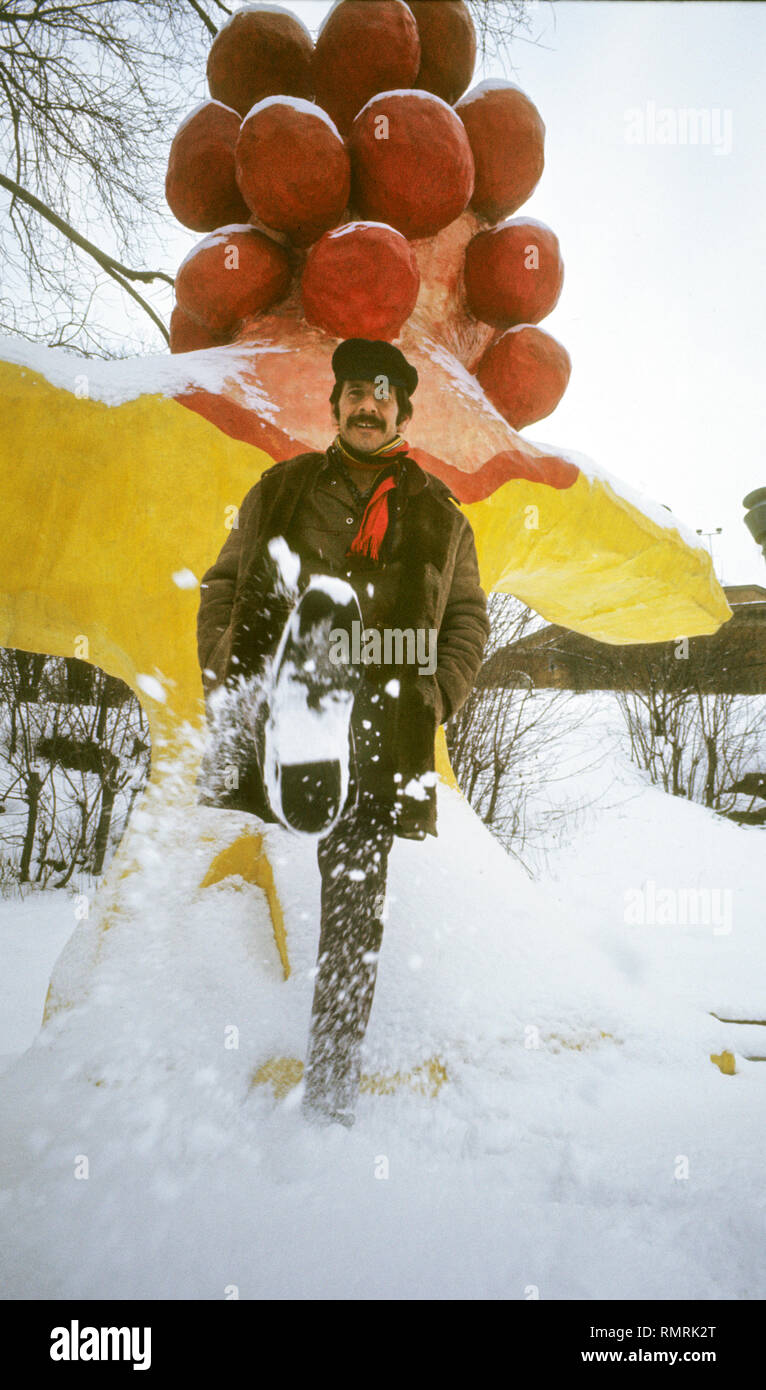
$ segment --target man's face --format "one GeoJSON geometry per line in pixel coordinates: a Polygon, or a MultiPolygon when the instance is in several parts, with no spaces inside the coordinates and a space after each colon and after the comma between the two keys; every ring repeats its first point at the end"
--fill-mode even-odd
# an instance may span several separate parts
{"type": "Polygon", "coordinates": [[[387,387],[378,377],[378,382],[361,380],[348,380],[343,383],[338,405],[338,421],[341,438],[354,448],[363,452],[371,452],[394,439],[398,432],[397,419],[398,405],[395,387],[387,387]]]}

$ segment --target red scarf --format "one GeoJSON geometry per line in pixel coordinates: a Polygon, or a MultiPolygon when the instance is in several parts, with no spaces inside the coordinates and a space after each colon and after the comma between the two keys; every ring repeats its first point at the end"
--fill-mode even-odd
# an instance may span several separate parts
{"type": "MultiPolygon", "coordinates": [[[[379,561],[381,548],[389,525],[389,493],[396,488],[400,471],[397,464],[396,473],[383,479],[368,501],[358,530],[347,553],[351,555],[366,555],[375,562],[379,561]]],[[[404,455],[408,452],[408,443],[399,435],[364,458],[358,457],[337,437],[336,443],[342,455],[355,464],[363,463],[369,465],[375,460],[404,455]]]]}
{"type": "Polygon", "coordinates": [[[389,522],[388,493],[397,487],[397,479],[393,476],[388,476],[377,487],[366,506],[359,529],[351,544],[348,554],[368,555],[374,562],[379,560],[381,546],[386,534],[389,522]]]}

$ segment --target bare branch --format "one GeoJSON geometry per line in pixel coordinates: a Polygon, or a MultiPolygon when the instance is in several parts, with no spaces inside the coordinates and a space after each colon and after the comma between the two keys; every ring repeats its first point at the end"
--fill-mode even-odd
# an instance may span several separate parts
{"type": "Polygon", "coordinates": [[[13,181],[0,174],[0,185],[13,193],[14,199],[18,198],[36,211],[89,255],[132,297],[136,300],[157,326],[165,339],[169,342],[169,334],[162,321],[149,304],[126,280],[132,279],[146,282],[159,278],[173,284],[172,278],[162,272],[137,272],[122,266],[106,253],[96,247],[32,194],[13,181]]]}
{"type": "Polygon", "coordinates": [[[0,184],[13,193],[13,197],[21,199],[62,232],[75,244],[92,256],[107,271],[116,271],[125,278],[147,283],[157,279],[162,279],[172,286],[175,279],[166,273],[159,271],[136,271],[119,263],[107,253],[102,251],[80,234],[67,222],[27,190],[14,181],[0,174],[0,184]]]}
{"type": "Polygon", "coordinates": [[[187,0],[193,10],[199,15],[209,32],[215,37],[218,31],[216,26],[201,7],[197,0],[187,0]]]}
{"type": "MultiPolygon", "coordinates": [[[[152,320],[151,336],[144,350],[156,350],[156,331],[167,341],[161,315],[125,283],[158,280],[169,287],[173,279],[162,272],[129,268],[137,246],[157,245],[160,219],[167,216],[163,193],[164,158],[179,120],[189,109],[191,94],[204,83],[205,60],[210,41],[209,26],[200,24],[200,14],[175,0],[75,0],[59,4],[28,0],[0,0],[0,169],[11,197],[8,217],[0,224],[0,255],[5,271],[0,300],[0,329],[47,342],[65,335],[76,349],[112,357],[119,339],[99,318],[103,277],[92,278],[96,267],[118,282],[152,320]],[[114,236],[115,254],[97,256],[105,225],[114,236]],[[81,240],[69,239],[76,226],[81,240]]],[[[140,325],[133,338],[145,336],[140,325]]]]}

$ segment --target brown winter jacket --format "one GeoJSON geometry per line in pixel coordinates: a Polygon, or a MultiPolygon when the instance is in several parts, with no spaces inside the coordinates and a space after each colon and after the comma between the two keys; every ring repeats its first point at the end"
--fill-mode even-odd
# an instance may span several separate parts
{"type": "MultiPolygon", "coordinates": [[[[446,486],[405,457],[392,523],[391,562],[401,562],[402,582],[391,627],[438,632],[436,674],[419,676],[416,668],[404,665],[389,670],[400,682],[395,750],[403,788],[434,769],[434,738],[437,727],[460,708],[475,682],[489,630],[485,597],[480,585],[473,530],[446,486]]],[[[206,700],[216,688],[259,675],[274,650],[291,605],[276,591],[274,566],[267,549],[268,540],[294,532],[302,498],[310,487],[314,505],[320,494],[314,486],[319,472],[327,466],[327,454],[311,453],[272,466],[245,497],[236,522],[216,561],[202,577],[197,629],[199,658],[206,700]]],[[[397,833],[409,837],[436,832],[434,779],[427,777],[415,796],[400,797],[397,833]]],[[[213,804],[249,810],[266,820],[273,820],[257,767],[240,768],[237,788],[222,796],[219,784],[213,804]]]]}

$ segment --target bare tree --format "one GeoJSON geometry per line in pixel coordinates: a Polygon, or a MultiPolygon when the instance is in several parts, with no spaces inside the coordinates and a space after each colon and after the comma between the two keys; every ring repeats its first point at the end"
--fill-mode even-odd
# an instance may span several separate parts
{"type": "MultiPolygon", "coordinates": [[[[535,10],[528,0],[465,0],[471,13],[476,32],[478,60],[488,64],[494,62],[507,69],[514,70],[511,54],[511,46],[515,41],[539,42],[535,35],[535,10]]],[[[554,5],[550,3],[550,13],[554,15],[554,5]]]]}
{"type": "Polygon", "coordinates": [[[38,834],[41,798],[52,777],[52,768],[39,760],[36,751],[39,705],[30,688],[29,666],[25,659],[17,660],[18,653],[2,651],[0,655],[0,708],[8,713],[8,727],[1,731],[3,736],[0,748],[7,760],[7,772],[2,790],[2,807],[5,814],[7,798],[12,798],[25,808],[25,815],[12,818],[7,831],[4,817],[0,837],[7,844],[20,845],[18,877],[20,883],[29,881],[33,854],[38,834]]]}
{"type": "Polygon", "coordinates": [[[173,282],[167,271],[142,267],[143,247],[155,240],[160,217],[166,216],[161,195],[165,156],[174,127],[189,107],[189,90],[201,86],[212,24],[203,5],[172,0],[0,0],[0,146],[7,152],[0,164],[0,187],[8,194],[7,215],[0,224],[0,255],[4,267],[0,301],[0,330],[53,344],[75,345],[84,354],[118,356],[95,308],[106,276],[141,305],[155,325],[154,339],[167,336],[161,314],[137,288],[138,283],[173,282]]]}
{"type": "Polygon", "coordinates": [[[766,773],[766,696],[734,693],[744,685],[747,690],[748,666],[740,628],[734,623],[714,645],[702,639],[661,644],[646,649],[647,655],[639,664],[622,663],[627,688],[616,695],[627,728],[633,760],[649,774],[651,781],[671,794],[688,798],[737,819],[742,796],[751,798],[747,813],[752,813],[754,800],[761,795],[759,778],[766,773]]]}
{"type": "Polygon", "coordinates": [[[0,709],[6,716],[0,723],[0,795],[0,841],[6,876],[10,865],[15,865],[19,881],[65,887],[78,869],[98,877],[119,840],[135,800],[148,775],[150,744],[147,723],[139,704],[124,683],[93,667],[88,691],[80,678],[80,701],[70,702],[67,663],[60,658],[38,658],[45,663],[33,693],[29,680],[28,654],[0,649],[0,709]]]}
{"type": "MultiPolygon", "coordinates": [[[[536,690],[529,676],[521,668],[515,675],[506,669],[502,686],[484,685],[480,679],[460,711],[445,727],[452,766],[462,790],[480,818],[531,875],[544,864],[548,850],[588,803],[582,796],[575,802],[566,797],[558,801],[550,793],[554,783],[572,778],[572,768],[561,765],[561,744],[588,716],[581,700],[567,690],[536,690]]],[[[544,622],[537,614],[509,595],[491,595],[489,602],[492,629],[485,656],[485,663],[501,648],[507,649],[544,622]]],[[[603,754],[596,753],[587,764],[594,767],[603,754]]]]}

